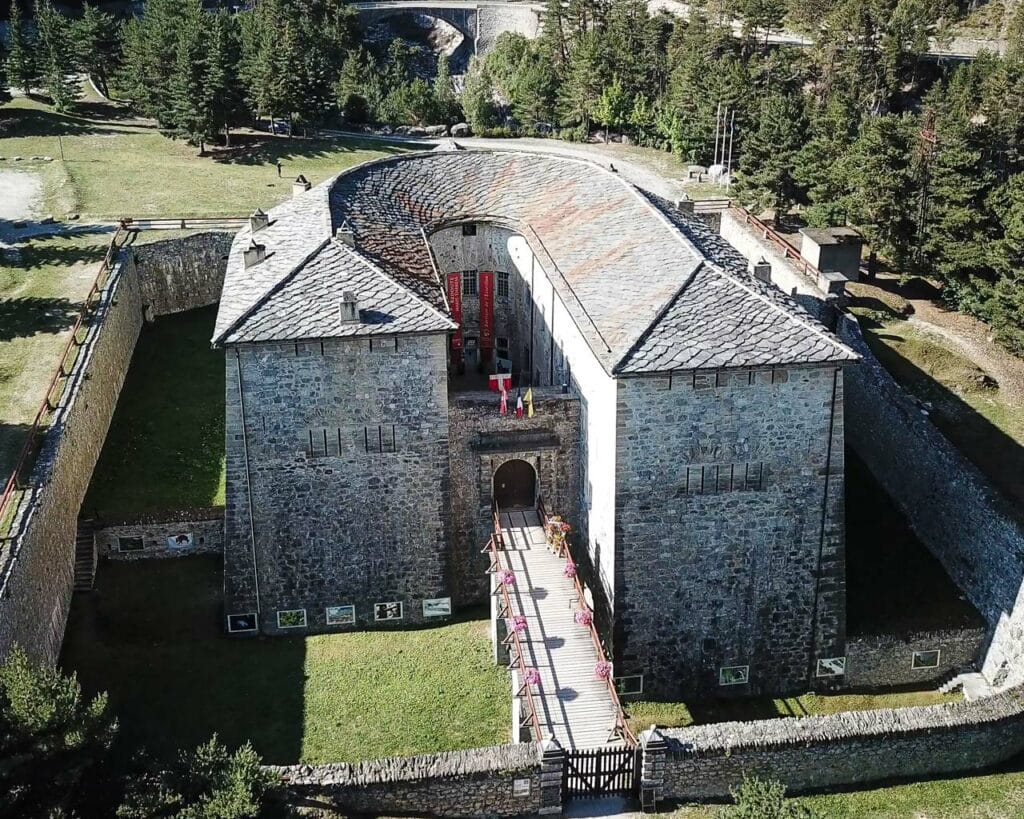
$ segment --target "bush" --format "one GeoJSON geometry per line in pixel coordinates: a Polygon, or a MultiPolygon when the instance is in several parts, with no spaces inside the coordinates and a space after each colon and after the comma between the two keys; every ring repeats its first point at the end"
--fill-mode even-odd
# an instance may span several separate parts
{"type": "Polygon", "coordinates": [[[741,786],[731,793],[736,804],[725,809],[722,816],[728,819],[814,819],[812,812],[807,808],[785,798],[786,787],[780,782],[753,777],[745,778],[741,786]]]}
{"type": "Polygon", "coordinates": [[[81,688],[75,676],[64,676],[59,671],[32,663],[19,647],[14,647],[0,669],[0,815],[27,816],[58,816],[65,805],[69,803],[86,771],[106,757],[117,729],[117,724],[109,711],[105,693],[87,702],[82,697],[81,688]]]}
{"type": "Polygon", "coordinates": [[[250,819],[268,815],[268,798],[279,784],[276,776],[262,768],[261,759],[248,742],[232,754],[215,736],[194,751],[181,753],[175,765],[168,769],[154,766],[128,783],[124,801],[116,813],[122,819],[155,819],[160,816],[176,819],[250,819]]]}

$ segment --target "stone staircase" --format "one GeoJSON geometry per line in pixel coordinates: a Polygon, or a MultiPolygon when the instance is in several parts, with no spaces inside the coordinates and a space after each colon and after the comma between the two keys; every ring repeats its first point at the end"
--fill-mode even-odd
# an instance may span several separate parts
{"type": "Polygon", "coordinates": [[[973,700],[990,695],[993,691],[987,680],[980,672],[968,671],[953,676],[937,688],[940,693],[949,694],[962,689],[965,700],[973,700]]]}
{"type": "Polygon", "coordinates": [[[74,592],[87,592],[93,590],[95,578],[97,561],[97,553],[95,539],[94,526],[92,521],[79,521],[76,537],[75,548],[74,582],[73,587],[74,592]]]}

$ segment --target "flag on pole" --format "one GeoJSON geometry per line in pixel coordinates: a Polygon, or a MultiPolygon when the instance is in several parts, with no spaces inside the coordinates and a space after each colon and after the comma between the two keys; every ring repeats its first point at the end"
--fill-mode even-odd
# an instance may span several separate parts
{"type": "Polygon", "coordinates": [[[527,391],[524,399],[525,401],[527,412],[527,417],[532,418],[534,415],[534,408],[533,403],[532,386],[527,391]]]}
{"type": "Polygon", "coordinates": [[[500,397],[500,404],[499,411],[502,416],[507,415],[507,392],[503,384],[502,386],[500,397]]]}
{"type": "Polygon", "coordinates": [[[521,391],[517,391],[517,397],[515,413],[517,418],[522,418],[524,413],[524,405],[522,396],[521,391]]]}

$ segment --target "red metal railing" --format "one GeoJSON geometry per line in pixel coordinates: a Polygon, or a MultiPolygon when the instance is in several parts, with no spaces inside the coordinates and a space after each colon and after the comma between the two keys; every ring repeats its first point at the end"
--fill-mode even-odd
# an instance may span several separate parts
{"type": "Polygon", "coordinates": [[[12,505],[19,491],[23,488],[22,479],[29,471],[44,428],[59,404],[64,381],[72,370],[80,342],[77,334],[91,321],[94,310],[94,301],[106,285],[118,250],[126,234],[123,222],[117,228],[109,244],[95,279],[92,284],[60,357],[58,365],[47,387],[12,472],[7,481],[0,499],[0,541],[8,538],[3,533],[6,526],[13,521],[12,505]]]}
{"type": "Polygon", "coordinates": [[[735,211],[742,217],[744,224],[752,225],[760,231],[763,238],[769,241],[780,249],[787,260],[793,260],[804,273],[816,281],[821,275],[821,271],[802,257],[798,249],[776,231],[771,228],[740,205],[733,204],[731,209],[735,211]]]}
{"type": "MultiPolygon", "coordinates": [[[[516,656],[514,662],[519,671],[521,684],[515,695],[525,699],[528,712],[527,719],[520,722],[521,728],[529,723],[532,727],[534,734],[534,740],[540,742],[543,738],[538,709],[534,699],[531,686],[526,680],[526,669],[525,653],[518,633],[510,622],[508,624],[508,634],[502,643],[512,646],[516,656]]],[[[487,549],[491,554],[491,563],[490,572],[495,573],[502,570],[500,555],[505,549],[504,541],[501,531],[500,517],[496,505],[492,510],[494,530],[487,549]]],[[[501,595],[501,606],[498,616],[507,621],[513,617],[512,601],[506,584],[499,581],[497,593],[501,595]]]]}
{"type": "MultiPolygon", "coordinates": [[[[635,746],[637,742],[636,737],[630,729],[617,691],[611,675],[605,680],[616,711],[616,722],[615,731],[629,746],[635,746]]],[[[592,618],[589,626],[589,630],[592,641],[600,662],[609,663],[594,622],[592,618]]],[[[583,588],[577,571],[572,578],[577,598],[577,605],[580,609],[589,608],[586,603],[583,588]]],[[[537,504],[538,512],[543,526],[547,529],[548,517],[543,499],[539,498],[537,504]]],[[[567,538],[563,540],[559,556],[568,562],[573,562],[567,538]]]]}

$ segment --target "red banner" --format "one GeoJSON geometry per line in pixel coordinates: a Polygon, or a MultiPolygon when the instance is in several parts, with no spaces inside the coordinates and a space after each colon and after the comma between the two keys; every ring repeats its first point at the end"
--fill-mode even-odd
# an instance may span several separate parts
{"type": "Polygon", "coordinates": [[[451,341],[452,365],[457,368],[461,364],[463,352],[462,321],[462,277],[460,272],[448,273],[447,282],[447,294],[453,321],[458,325],[452,336],[451,341]]]}
{"type": "Polygon", "coordinates": [[[494,340],[494,284],[495,274],[491,272],[479,272],[480,325],[480,345],[482,349],[482,359],[486,364],[490,364],[494,340]]]}

